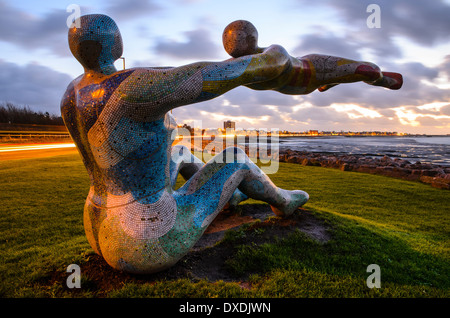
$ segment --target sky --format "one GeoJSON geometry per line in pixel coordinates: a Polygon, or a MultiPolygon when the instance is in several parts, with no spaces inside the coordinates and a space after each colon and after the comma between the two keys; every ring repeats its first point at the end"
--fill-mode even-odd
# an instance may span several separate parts
{"type": "MultiPolygon", "coordinates": [[[[71,54],[67,41],[67,20],[73,11],[67,9],[70,4],[79,5],[81,15],[96,13],[106,14],[115,20],[122,34],[126,68],[160,66],[177,66],[200,61],[218,61],[230,58],[222,47],[222,31],[230,22],[241,19],[251,21],[258,30],[260,48],[275,44],[282,45],[292,56],[299,57],[314,53],[331,55],[376,63],[382,70],[402,73],[404,80],[403,87],[397,91],[356,83],[340,85],[322,93],[317,91],[307,95],[290,96],[271,91],[257,91],[244,87],[240,87],[212,100],[175,109],[173,113],[178,123],[205,128],[223,127],[223,121],[231,120],[236,122],[236,128],[301,131],[313,130],[332,131],[389,131],[424,134],[450,134],[450,0],[276,0],[92,0],[86,1],[68,0],[0,0],[0,103],[9,102],[39,111],[60,115],[60,100],[69,82],[83,73],[83,69],[71,54]],[[375,11],[366,10],[371,3],[379,6],[379,27],[369,27],[375,11]]],[[[117,70],[123,69],[122,60],[117,60],[117,70]]]]}

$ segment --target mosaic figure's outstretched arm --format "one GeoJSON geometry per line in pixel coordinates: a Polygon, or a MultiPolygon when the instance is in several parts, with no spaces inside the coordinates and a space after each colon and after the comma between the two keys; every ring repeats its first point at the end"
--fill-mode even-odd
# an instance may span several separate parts
{"type": "Polygon", "coordinates": [[[294,95],[303,94],[307,94],[317,89],[321,92],[323,92],[339,84],[347,83],[351,83],[363,81],[370,85],[383,87],[395,90],[401,88],[403,82],[401,74],[390,72],[382,72],[378,66],[369,62],[351,60],[346,58],[317,54],[312,54],[297,58],[291,57],[290,69],[286,70],[282,75],[270,81],[247,85],[247,87],[257,90],[263,90],[270,89],[275,90],[281,93],[294,95]]]}
{"type": "Polygon", "coordinates": [[[278,45],[272,45],[260,53],[219,62],[200,62],[178,67],[157,69],[153,68],[141,68],[133,69],[127,80],[118,88],[116,96],[120,99],[123,109],[130,113],[130,116],[138,112],[141,117],[147,120],[156,120],[172,109],[182,106],[213,99],[238,86],[267,81],[271,80],[279,76],[288,68],[291,61],[288,54],[284,48],[278,45]],[[139,94],[135,94],[137,90],[139,94]]]}
{"type": "MultiPolygon", "coordinates": [[[[388,72],[382,72],[378,66],[370,62],[356,61],[345,58],[318,54],[312,54],[305,56],[296,58],[289,55],[289,62],[283,72],[278,76],[270,80],[256,83],[246,84],[247,87],[258,90],[275,90],[281,93],[288,94],[307,94],[317,89],[322,92],[339,84],[363,81],[371,85],[384,87],[395,90],[401,88],[403,82],[402,75],[398,73],[388,72]]],[[[223,42],[225,50],[234,58],[242,56],[264,52],[264,48],[258,47],[258,33],[255,27],[250,22],[243,20],[238,20],[229,24],[225,29],[223,33],[223,42]]]]}

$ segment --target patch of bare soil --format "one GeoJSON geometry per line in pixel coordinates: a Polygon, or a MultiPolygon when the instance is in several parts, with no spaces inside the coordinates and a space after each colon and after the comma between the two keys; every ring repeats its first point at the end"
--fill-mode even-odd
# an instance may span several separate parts
{"type": "MultiPolygon", "coordinates": [[[[145,275],[138,275],[123,273],[112,268],[97,254],[90,255],[85,263],[80,265],[81,269],[83,289],[87,288],[93,292],[99,297],[105,296],[111,290],[118,289],[126,283],[130,282],[141,283],[150,283],[160,280],[169,280],[182,278],[197,279],[206,279],[210,281],[216,281],[220,280],[240,282],[245,281],[246,277],[239,277],[228,271],[225,265],[227,260],[232,257],[236,251],[236,247],[243,244],[261,244],[273,241],[275,237],[281,238],[285,237],[297,229],[303,232],[313,239],[323,243],[331,239],[329,230],[323,222],[305,209],[299,209],[297,213],[287,218],[269,217],[274,215],[269,205],[263,204],[239,205],[238,211],[225,210],[220,213],[191,251],[176,264],[172,267],[162,272],[145,275]],[[252,231],[258,228],[264,228],[264,231],[259,231],[257,235],[250,235],[241,240],[226,240],[222,241],[227,231],[236,231],[242,229],[243,224],[248,224],[245,231],[252,231]]],[[[66,281],[70,273],[55,271],[48,274],[46,278],[39,281],[41,287],[59,284],[66,290],[66,281]]],[[[240,284],[245,288],[245,282],[240,284]]],[[[70,292],[77,292],[75,288],[70,292]]]]}

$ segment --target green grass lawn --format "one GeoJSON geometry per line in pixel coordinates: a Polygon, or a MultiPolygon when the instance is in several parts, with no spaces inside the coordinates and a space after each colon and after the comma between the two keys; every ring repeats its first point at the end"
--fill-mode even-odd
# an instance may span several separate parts
{"type": "MultiPolygon", "coordinates": [[[[242,288],[239,282],[196,280],[184,278],[146,282],[128,282],[108,293],[109,297],[437,297],[449,297],[450,277],[449,231],[450,191],[437,189],[424,184],[380,176],[286,163],[280,163],[279,172],[270,176],[276,185],[288,189],[301,189],[310,193],[310,201],[303,207],[316,217],[322,219],[329,228],[331,239],[324,243],[317,242],[298,230],[284,238],[258,245],[246,244],[244,240],[236,240],[235,252],[226,262],[227,268],[238,275],[247,274],[249,288],[242,288]],[[370,274],[366,271],[368,264],[378,264],[381,270],[381,288],[368,288],[365,281],[370,274]]],[[[69,264],[84,264],[93,253],[85,237],[82,220],[84,202],[89,188],[88,176],[78,154],[38,159],[29,159],[0,162],[0,182],[1,204],[0,209],[1,279],[0,296],[8,297],[98,297],[98,291],[88,288],[75,294],[70,290],[61,288],[59,284],[44,287],[38,283],[54,270],[64,272],[69,264]]],[[[245,204],[261,203],[249,200],[245,204]]]]}

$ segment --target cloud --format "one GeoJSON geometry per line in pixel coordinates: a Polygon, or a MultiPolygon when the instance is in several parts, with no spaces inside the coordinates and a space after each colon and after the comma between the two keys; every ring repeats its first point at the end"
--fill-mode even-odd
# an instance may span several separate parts
{"type": "Polygon", "coordinates": [[[404,82],[403,87],[399,90],[389,90],[385,88],[372,86],[361,82],[357,83],[341,84],[323,93],[316,91],[308,95],[299,96],[297,100],[309,103],[316,106],[325,107],[332,105],[333,103],[352,104],[358,104],[364,107],[372,109],[383,109],[405,105],[414,105],[418,106],[439,101],[445,101],[450,99],[450,90],[446,89],[441,89],[436,86],[424,84],[424,80],[431,82],[439,75],[439,67],[434,68],[428,67],[418,62],[414,62],[398,64],[388,62],[381,65],[382,70],[387,71],[400,72],[403,76],[404,82]]]}
{"type": "MultiPolygon", "coordinates": [[[[384,60],[401,58],[403,55],[401,48],[396,44],[393,37],[386,36],[384,30],[378,29],[373,29],[363,28],[356,31],[349,31],[341,37],[337,38],[339,42],[333,48],[332,44],[337,40],[330,37],[326,40],[329,44],[330,48],[329,54],[335,50],[339,53],[341,51],[349,55],[342,55],[343,57],[347,57],[359,60],[362,58],[354,56],[353,50],[359,53],[365,50],[371,53],[376,58],[381,58],[380,62],[384,60]],[[347,50],[343,49],[347,46],[347,50]]],[[[334,55],[341,55],[339,54],[331,53],[334,55]]]]}
{"type": "Polygon", "coordinates": [[[330,33],[324,34],[309,34],[302,36],[300,43],[293,51],[293,55],[298,56],[303,56],[309,54],[323,54],[339,56],[357,60],[361,59],[361,54],[357,51],[362,48],[358,44],[349,42],[347,38],[341,37],[337,37],[330,33]]]}
{"type": "Polygon", "coordinates": [[[394,110],[398,119],[399,119],[401,123],[413,126],[421,127],[422,126],[428,126],[429,129],[430,126],[439,127],[445,127],[450,128],[450,115],[446,113],[448,106],[432,107],[430,106],[437,106],[434,104],[429,104],[422,106],[417,107],[411,106],[403,106],[395,108],[394,110]]]}
{"type": "MultiPolygon", "coordinates": [[[[315,3],[317,10],[332,8],[336,14],[336,20],[340,20],[339,36],[333,35],[333,30],[328,30],[322,25],[318,27],[318,34],[307,35],[301,40],[307,44],[317,45],[330,50],[324,54],[338,55],[342,53],[349,54],[344,45],[359,52],[362,48],[366,52],[373,54],[374,62],[379,63],[392,58],[397,59],[403,56],[402,49],[399,45],[399,39],[409,41],[425,47],[448,43],[450,39],[450,18],[450,3],[439,0],[424,1],[416,0],[380,0],[376,1],[370,0],[343,0],[339,1],[325,0],[315,3]],[[369,28],[366,21],[372,12],[366,12],[367,7],[374,3],[379,4],[381,16],[381,28],[369,28]]],[[[301,7],[310,5],[309,1],[297,0],[301,7]]]]}
{"type": "Polygon", "coordinates": [[[162,10],[162,8],[160,5],[156,4],[154,0],[110,0],[106,1],[107,5],[105,10],[113,19],[118,21],[123,20],[128,20],[139,17],[145,16],[149,16],[153,14],[162,10]]]}
{"type": "Polygon", "coordinates": [[[319,124],[323,127],[325,127],[333,123],[340,122],[344,122],[348,121],[349,117],[344,114],[346,113],[339,112],[334,109],[330,107],[322,108],[311,106],[309,107],[302,108],[292,113],[290,117],[295,120],[306,122],[313,122],[319,124]]]}
{"type": "Polygon", "coordinates": [[[443,62],[438,66],[439,71],[441,72],[445,75],[450,79],[450,54],[445,57],[443,62]]]}
{"type": "Polygon", "coordinates": [[[249,123],[253,123],[258,127],[277,127],[281,129],[296,130],[318,129],[327,130],[378,130],[401,131],[410,127],[401,124],[421,123],[415,119],[420,118],[425,123],[433,122],[437,123],[448,122],[448,118],[436,117],[450,111],[445,107],[440,107],[440,113],[432,108],[417,108],[423,105],[450,100],[450,90],[441,89],[435,86],[424,84],[423,80],[433,81],[437,77],[442,66],[428,67],[418,62],[411,62],[399,64],[389,62],[382,66],[384,70],[399,72],[403,74],[405,81],[401,90],[394,91],[379,87],[374,87],[362,82],[358,83],[342,84],[323,93],[316,91],[310,94],[297,96],[284,95],[274,91],[256,91],[242,87],[237,88],[228,92],[222,96],[210,101],[177,109],[178,120],[203,118],[211,126],[222,125],[219,119],[213,118],[212,114],[217,114],[221,118],[226,115],[239,119],[237,125],[249,127],[249,123]],[[399,112],[400,107],[404,107],[405,112],[399,112]],[[414,120],[409,120],[407,116],[411,116],[414,120]],[[265,116],[271,116],[268,121],[265,116]],[[431,118],[428,122],[425,118],[431,118]],[[311,105],[306,107],[300,105],[311,105]]]}
{"type": "Polygon", "coordinates": [[[185,32],[183,33],[188,41],[182,42],[170,40],[160,38],[154,47],[155,53],[165,55],[178,59],[213,59],[217,57],[219,49],[216,43],[212,41],[209,32],[202,28],[185,32]]]}
{"type": "Polygon", "coordinates": [[[10,102],[21,105],[28,105],[33,108],[38,110],[47,111],[53,114],[60,114],[60,101],[68,85],[72,79],[69,75],[55,71],[47,67],[33,63],[22,66],[12,63],[0,60],[0,68],[3,72],[0,72],[0,102],[10,102]]]}
{"type": "MultiPolygon", "coordinates": [[[[394,91],[361,83],[342,84],[323,93],[316,91],[308,95],[291,96],[272,91],[255,91],[244,88],[237,88],[214,100],[176,110],[179,120],[197,118],[202,118],[212,126],[221,125],[220,119],[227,115],[237,119],[237,125],[251,126],[250,122],[259,127],[269,126],[292,130],[320,129],[327,130],[378,130],[401,131],[408,130],[412,124],[421,123],[417,120],[410,121],[395,109],[408,104],[408,114],[426,123],[434,122],[438,124],[449,120],[445,118],[439,118],[437,113],[429,113],[416,107],[426,104],[450,100],[450,90],[441,89],[434,85],[426,85],[425,81],[431,83],[442,73],[450,72],[450,57],[437,67],[429,67],[420,62],[396,63],[392,58],[401,56],[399,47],[391,41],[378,42],[369,37],[360,37],[356,34],[335,34],[331,32],[305,34],[299,39],[300,44],[293,50],[293,56],[314,53],[330,54],[355,59],[361,59],[361,49],[371,45],[373,50],[382,57],[379,65],[383,71],[400,72],[404,78],[404,84],[401,90],[394,91]],[[359,105],[359,109],[350,109],[345,107],[335,108],[335,104],[342,105],[359,105]],[[306,108],[297,105],[312,105],[306,108]],[[378,43],[383,44],[378,49],[378,43]],[[382,55],[385,51],[391,53],[382,55]],[[403,126],[406,122],[410,126],[403,126]],[[268,121],[266,116],[270,116],[268,121]]],[[[181,52],[183,42],[175,42],[171,48],[181,52]]],[[[442,112],[448,111],[445,107],[442,112]]],[[[382,37],[381,33],[376,37],[382,37]]]]}
{"type": "MultiPolygon", "coordinates": [[[[316,91],[308,95],[300,96],[294,100],[304,102],[321,107],[328,107],[334,103],[351,104],[357,104],[370,109],[384,109],[404,105],[421,105],[432,102],[445,100],[450,95],[448,90],[441,89],[432,85],[425,85],[423,81],[433,82],[439,76],[440,72],[447,73],[450,69],[450,58],[437,67],[428,67],[419,62],[397,63],[392,62],[392,58],[397,58],[401,56],[401,50],[390,38],[385,36],[380,30],[369,29],[364,25],[361,31],[336,34],[322,26],[318,27],[318,32],[304,35],[299,39],[300,44],[293,50],[294,55],[303,55],[315,53],[338,56],[358,60],[362,59],[361,51],[368,47],[378,61],[370,61],[377,63],[383,71],[396,72],[403,74],[404,82],[402,89],[398,91],[391,91],[384,88],[370,86],[365,83],[342,84],[323,93],[316,91]]],[[[361,6],[356,3],[348,3],[343,4],[352,7],[348,11],[354,12],[361,6]]]]}
{"type": "Polygon", "coordinates": [[[399,69],[400,67],[404,73],[413,75],[416,77],[431,80],[435,79],[438,75],[439,73],[439,69],[437,68],[428,67],[419,62],[407,62],[409,63],[404,63],[399,65],[399,69]]]}
{"type": "Polygon", "coordinates": [[[55,9],[40,17],[32,15],[11,6],[4,1],[0,1],[0,40],[11,43],[28,50],[32,50],[43,49],[48,50],[55,55],[63,57],[70,56],[70,51],[67,44],[67,26],[66,21],[69,15],[65,10],[55,9]]]}
{"type": "Polygon", "coordinates": [[[354,131],[380,130],[393,131],[397,129],[392,128],[398,126],[399,122],[397,118],[393,118],[364,116],[364,109],[360,108],[361,113],[358,112],[358,118],[354,119],[355,112],[347,111],[345,107],[341,108],[339,104],[334,107],[317,107],[313,106],[303,107],[292,112],[287,116],[285,118],[285,126],[290,125],[295,127],[291,130],[304,131],[314,129],[329,131],[351,130],[354,131]]]}
{"type": "Polygon", "coordinates": [[[367,104],[357,103],[338,103],[336,98],[330,98],[327,105],[317,106],[308,101],[314,101],[313,96],[326,96],[331,90],[324,93],[317,92],[312,94],[295,98],[296,106],[290,106],[292,97],[279,94],[275,92],[265,92],[277,94],[282,98],[287,97],[290,101],[283,106],[273,106],[260,101],[262,91],[255,91],[241,87],[212,100],[175,109],[173,113],[179,123],[185,122],[189,124],[194,120],[201,120],[202,128],[215,127],[221,127],[223,121],[228,119],[236,121],[236,127],[277,129],[295,131],[303,131],[314,129],[336,131],[344,130],[359,131],[375,130],[419,133],[423,133],[422,129],[426,126],[429,133],[442,133],[442,127],[450,127],[450,107],[439,102],[439,107],[426,107],[418,101],[410,106],[404,106],[401,102],[397,103],[391,102],[385,97],[384,102],[373,101],[374,98],[382,99],[383,91],[394,100],[396,95],[399,91],[391,91],[376,87],[371,87],[363,83],[338,86],[349,91],[360,92],[359,101],[364,100],[367,104]],[[363,87],[370,89],[369,99],[365,100],[364,96],[368,93],[363,87]]]}
{"type": "Polygon", "coordinates": [[[441,115],[445,115],[450,116],[450,104],[446,106],[445,106],[440,109],[440,113],[441,115]]]}
{"type": "MultiPolygon", "coordinates": [[[[238,128],[279,128],[283,122],[281,118],[286,111],[291,111],[289,106],[281,107],[266,106],[266,103],[261,103],[259,99],[260,94],[265,92],[251,90],[245,87],[239,87],[228,92],[223,95],[211,100],[195,104],[185,106],[175,109],[173,112],[179,122],[198,120],[202,121],[203,128],[208,127],[222,127],[222,122],[226,120],[235,120],[238,128]]],[[[273,92],[272,93],[280,95],[279,93],[273,92]]]]}
{"type": "Polygon", "coordinates": [[[257,103],[261,105],[279,106],[283,108],[287,106],[294,106],[298,104],[298,100],[294,96],[284,95],[278,92],[274,91],[253,91],[249,92],[247,89],[247,94],[254,94],[257,103]]]}
{"type": "MultiPolygon", "coordinates": [[[[450,5],[444,1],[438,0],[423,1],[421,0],[398,0],[394,1],[388,0],[359,0],[361,1],[347,0],[336,1],[326,0],[325,4],[335,9],[349,25],[359,25],[359,28],[364,29],[366,34],[374,36],[378,33],[383,36],[377,38],[387,40],[394,36],[403,36],[413,41],[422,45],[433,45],[443,41],[448,41],[450,38],[449,28],[450,30],[450,5]],[[366,27],[366,21],[370,14],[366,12],[367,7],[373,3],[378,4],[381,10],[381,29],[370,29],[366,27]]],[[[309,3],[309,1],[299,0],[302,4],[309,3]]]]}
{"type": "Polygon", "coordinates": [[[422,116],[424,117],[419,117],[416,119],[420,124],[422,126],[443,126],[448,125],[450,124],[450,120],[447,118],[448,119],[439,118],[435,118],[428,116],[422,116]]]}
{"type": "MultiPolygon", "coordinates": [[[[47,50],[59,57],[69,57],[71,55],[67,41],[67,18],[72,14],[64,9],[54,9],[40,16],[30,14],[8,4],[6,1],[0,0],[0,41],[9,42],[27,50],[36,50],[40,49],[47,50]]],[[[137,17],[150,15],[161,10],[161,7],[152,1],[126,0],[128,1],[116,0],[112,1],[107,1],[108,5],[104,11],[117,21],[129,20],[137,17]]],[[[80,10],[82,14],[87,14],[93,10],[90,8],[81,6],[80,10]]]]}

